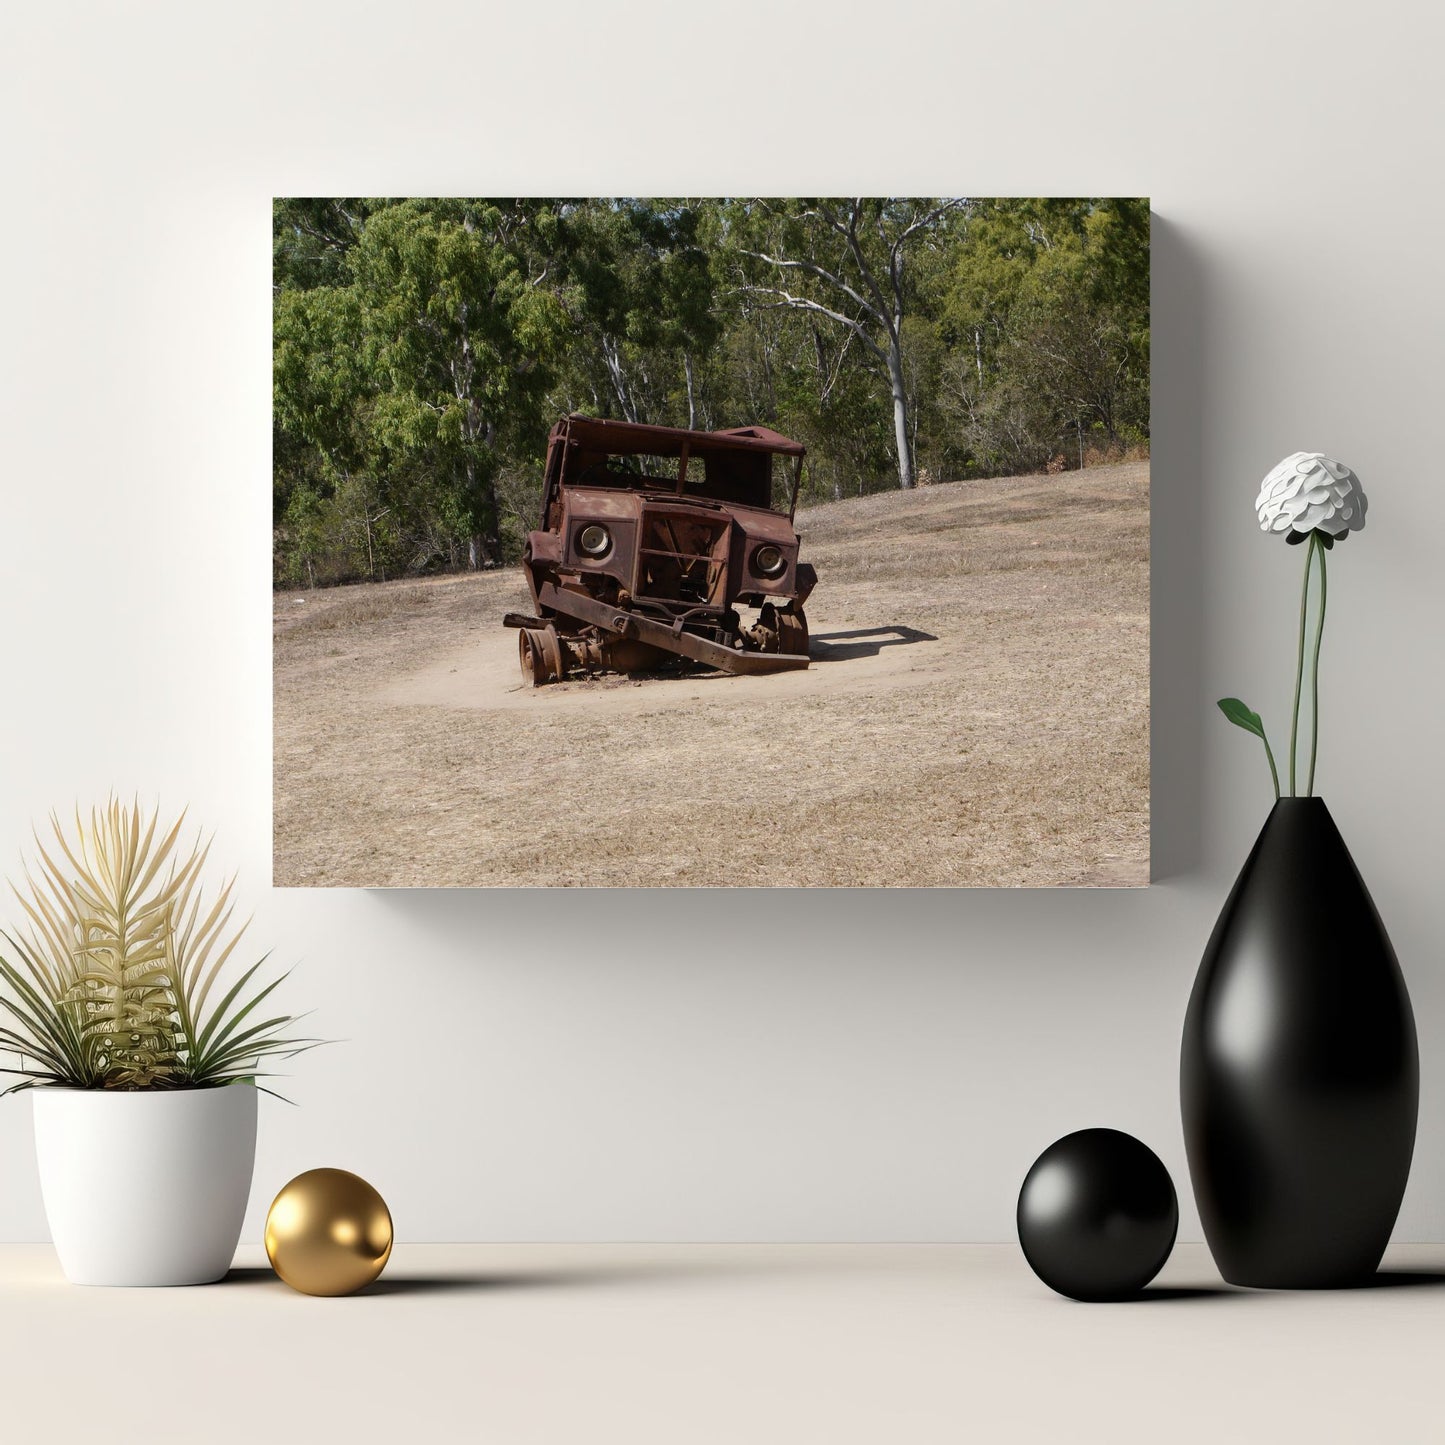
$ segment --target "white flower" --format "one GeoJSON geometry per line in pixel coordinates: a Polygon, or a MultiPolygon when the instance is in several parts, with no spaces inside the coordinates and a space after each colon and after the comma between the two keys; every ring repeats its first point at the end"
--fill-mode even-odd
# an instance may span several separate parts
{"type": "Polygon", "coordinates": [[[1339,541],[1350,532],[1364,529],[1368,501],[1353,469],[1318,452],[1296,452],[1278,463],[1264,479],[1255,504],[1262,531],[1288,534],[1288,540],[1297,541],[1315,529],[1339,541]]]}

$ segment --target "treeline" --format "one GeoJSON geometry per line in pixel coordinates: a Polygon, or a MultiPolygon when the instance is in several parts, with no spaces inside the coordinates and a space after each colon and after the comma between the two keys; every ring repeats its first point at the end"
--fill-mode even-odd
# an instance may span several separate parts
{"type": "Polygon", "coordinates": [[[495,565],[515,557],[535,519],[546,430],[567,411],[702,428],[762,423],[806,442],[805,497],[827,499],[942,479],[1061,469],[1147,447],[1149,418],[1148,206],[1145,200],[683,200],[287,199],[274,203],[274,577],[281,586],[495,565]]]}

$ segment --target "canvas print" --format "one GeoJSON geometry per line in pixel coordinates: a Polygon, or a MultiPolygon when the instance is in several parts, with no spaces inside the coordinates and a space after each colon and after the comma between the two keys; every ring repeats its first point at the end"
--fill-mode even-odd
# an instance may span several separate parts
{"type": "Polygon", "coordinates": [[[285,198],[273,204],[274,883],[300,887],[871,887],[1136,886],[1149,882],[1149,205],[1143,198],[610,198],[285,198]]]}

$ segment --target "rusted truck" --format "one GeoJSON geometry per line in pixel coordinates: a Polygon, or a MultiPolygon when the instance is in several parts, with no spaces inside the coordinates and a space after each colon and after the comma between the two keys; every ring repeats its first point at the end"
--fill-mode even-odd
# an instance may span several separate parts
{"type": "Polygon", "coordinates": [[[523,561],[536,615],[507,614],[503,624],[518,629],[522,678],[531,686],[560,680],[575,672],[648,672],[680,659],[731,674],[771,673],[808,667],[808,631],[804,605],[816,582],[814,567],[800,560],[794,520],[805,447],[761,426],[709,432],[573,416],[558,421],[548,437],[540,527],[527,536],[523,561]]]}

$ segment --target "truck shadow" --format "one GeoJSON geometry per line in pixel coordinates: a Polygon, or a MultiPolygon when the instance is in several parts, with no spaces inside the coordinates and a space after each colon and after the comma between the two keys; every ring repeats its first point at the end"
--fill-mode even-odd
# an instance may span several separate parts
{"type": "Polygon", "coordinates": [[[809,649],[810,658],[816,662],[829,662],[876,656],[886,647],[938,640],[936,636],[917,629],[900,625],[891,627],[862,629],[816,634],[810,638],[809,649]]]}

